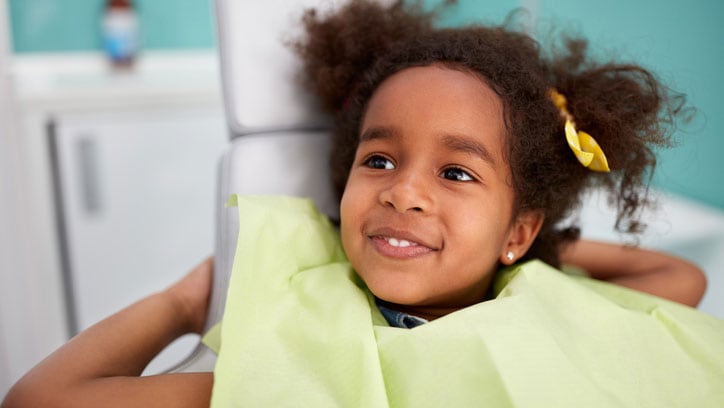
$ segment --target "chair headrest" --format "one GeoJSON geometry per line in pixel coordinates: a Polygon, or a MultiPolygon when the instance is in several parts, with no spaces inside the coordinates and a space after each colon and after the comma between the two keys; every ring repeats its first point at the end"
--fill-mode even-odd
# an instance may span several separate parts
{"type": "Polygon", "coordinates": [[[313,7],[323,9],[340,4],[342,0],[268,0],[260,1],[216,0],[216,10],[218,38],[227,120],[233,134],[238,135],[269,130],[298,129],[316,129],[328,127],[328,119],[322,114],[313,98],[300,84],[300,62],[289,44],[303,34],[301,19],[305,10],[313,7]]]}

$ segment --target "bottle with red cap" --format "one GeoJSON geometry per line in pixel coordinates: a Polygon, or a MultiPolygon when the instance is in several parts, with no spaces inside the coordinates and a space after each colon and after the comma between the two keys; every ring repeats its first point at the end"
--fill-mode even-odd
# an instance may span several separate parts
{"type": "Polygon", "coordinates": [[[103,39],[103,47],[112,64],[116,67],[124,68],[132,66],[139,49],[139,26],[137,13],[130,0],[109,0],[107,1],[102,23],[103,39]]]}

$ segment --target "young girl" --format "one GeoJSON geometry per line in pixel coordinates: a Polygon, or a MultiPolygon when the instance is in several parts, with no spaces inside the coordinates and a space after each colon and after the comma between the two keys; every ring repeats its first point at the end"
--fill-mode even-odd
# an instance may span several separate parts
{"type": "MultiPolygon", "coordinates": [[[[521,265],[520,272],[499,274],[500,268],[538,258],[556,267],[565,262],[579,265],[593,276],[691,305],[699,301],[705,288],[702,273],[686,262],[653,252],[577,240],[577,227],[562,225],[588,187],[608,187],[619,207],[618,227],[633,233],[639,229],[634,217],[646,200],[645,183],[655,161],[651,148],[668,144],[666,124],[676,110],[668,94],[650,73],[637,66],[589,61],[581,40],[569,40],[564,54],[543,59],[536,43],[526,35],[499,28],[436,29],[432,24],[434,15],[397,3],[388,7],[356,0],[328,17],[311,12],[305,18],[308,37],[297,45],[313,90],[336,120],[333,176],[341,198],[341,243],[350,264],[362,282],[349,270],[328,224],[299,203],[260,198],[239,201],[248,238],[239,244],[216,374],[192,373],[138,377],[149,360],[177,335],[203,330],[212,266],[207,260],[175,285],[120,312],[77,336],[26,375],[11,391],[3,406],[208,406],[213,382],[224,384],[214,391],[215,402],[226,407],[230,387],[250,406],[302,405],[319,406],[435,405],[465,400],[507,405],[571,401],[620,405],[625,389],[603,367],[607,361],[629,364],[628,339],[635,353],[645,353],[644,340],[657,347],[662,339],[647,336],[646,321],[638,313],[630,327],[623,307],[643,300],[659,307],[650,297],[560,276],[534,262],[521,265]],[[608,339],[610,321],[620,319],[622,336],[595,349],[585,347],[587,337],[608,339]],[[550,383],[535,383],[543,377],[570,388],[572,400],[558,399],[550,383]],[[600,322],[580,320],[594,303],[608,311],[600,322]],[[533,337],[550,330],[577,334],[550,342],[533,337]],[[530,400],[520,399],[511,371],[523,377],[530,400]],[[589,365],[566,370],[570,362],[585,357],[589,365]],[[275,250],[262,253],[259,244],[272,239],[275,250]],[[601,293],[624,299],[619,304],[599,299],[601,293]],[[552,363],[533,364],[529,359],[546,356],[552,363]],[[536,306],[521,306],[522,299],[540,299],[536,306]],[[553,345],[557,342],[571,346],[561,355],[553,345]],[[550,317],[551,322],[535,332],[527,331],[550,317]],[[402,331],[386,327],[383,318],[392,326],[418,329],[402,331]],[[520,344],[511,351],[502,350],[500,344],[520,344]]],[[[722,324],[661,300],[670,316],[703,319],[721,335],[722,324]]],[[[645,397],[652,394],[645,376],[659,376],[647,362],[637,385],[645,397]]],[[[718,385],[703,370],[702,387],[718,385]]],[[[701,349],[703,362],[717,351],[701,349]]],[[[715,361],[709,370],[723,374],[715,361]]],[[[669,390],[653,390],[669,397],[669,390]]]]}

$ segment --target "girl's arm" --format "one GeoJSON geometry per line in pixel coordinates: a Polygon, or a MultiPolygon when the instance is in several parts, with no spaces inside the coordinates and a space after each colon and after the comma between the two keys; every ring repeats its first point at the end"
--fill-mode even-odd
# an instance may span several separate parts
{"type": "Polygon", "coordinates": [[[706,289],[706,278],[703,272],[696,266],[682,259],[659,252],[634,247],[584,240],[580,240],[566,247],[560,256],[563,263],[576,265],[587,271],[591,277],[606,281],[661,297],[694,307],[699,303],[706,289]]]}
{"type": "Polygon", "coordinates": [[[140,376],[148,362],[170,342],[181,335],[202,330],[206,313],[213,264],[210,258],[202,263],[181,280],[166,290],[150,296],[100,322],[77,335],[26,374],[9,392],[1,408],[40,406],[65,407],[130,407],[208,407],[213,380],[212,373],[192,373],[140,376]]]}

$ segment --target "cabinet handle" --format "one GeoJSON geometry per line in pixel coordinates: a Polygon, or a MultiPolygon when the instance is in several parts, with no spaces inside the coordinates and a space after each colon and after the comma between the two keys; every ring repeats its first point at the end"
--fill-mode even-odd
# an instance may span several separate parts
{"type": "Polygon", "coordinates": [[[78,160],[78,168],[79,184],[81,192],[81,200],[83,208],[88,215],[96,215],[100,213],[102,208],[100,185],[100,177],[98,165],[98,146],[96,141],[91,136],[81,136],[76,143],[76,148],[78,160]]]}

